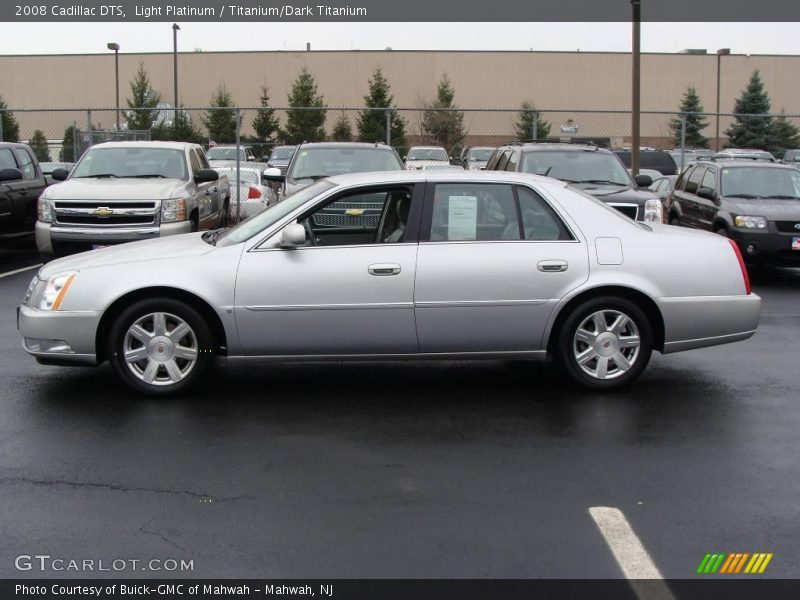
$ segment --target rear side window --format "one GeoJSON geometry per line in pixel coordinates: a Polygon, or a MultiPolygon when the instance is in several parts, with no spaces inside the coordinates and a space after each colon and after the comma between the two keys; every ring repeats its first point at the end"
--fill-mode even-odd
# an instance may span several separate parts
{"type": "Polygon", "coordinates": [[[483,241],[520,240],[520,231],[516,203],[511,185],[503,184],[449,183],[435,185],[432,221],[430,235],[430,241],[483,241]]]}
{"type": "Polygon", "coordinates": [[[512,152],[511,150],[506,150],[498,162],[496,166],[496,170],[505,170],[506,165],[512,152]]]}
{"type": "Polygon", "coordinates": [[[512,151],[506,164],[505,170],[515,172],[517,171],[517,166],[519,158],[519,153],[512,151]]]}
{"type": "Polygon", "coordinates": [[[36,178],[36,172],[34,162],[32,156],[26,149],[20,148],[15,148],[15,153],[20,166],[20,169],[25,180],[32,180],[36,178]]]}
{"type": "Polygon", "coordinates": [[[529,188],[517,185],[517,192],[523,229],[523,239],[541,241],[558,241],[574,239],[564,224],[549,205],[537,194],[529,188]]]}
{"type": "Polygon", "coordinates": [[[486,170],[495,170],[497,164],[501,155],[502,155],[501,151],[495,150],[492,154],[487,163],[486,170]]]}
{"type": "Polygon", "coordinates": [[[15,160],[11,150],[7,148],[2,148],[4,149],[0,149],[0,169],[15,168],[19,168],[15,160]]]}
{"type": "Polygon", "coordinates": [[[685,186],[685,190],[687,193],[696,194],[701,180],[706,170],[704,167],[695,167],[689,175],[685,186]]]}

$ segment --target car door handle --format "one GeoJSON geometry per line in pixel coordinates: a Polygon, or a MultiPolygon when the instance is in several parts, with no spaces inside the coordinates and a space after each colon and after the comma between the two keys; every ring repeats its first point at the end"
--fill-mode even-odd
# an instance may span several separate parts
{"type": "Polygon", "coordinates": [[[545,260],[538,262],[537,267],[539,271],[547,273],[558,272],[565,272],[568,268],[568,262],[563,260],[545,260]]]}
{"type": "Polygon", "coordinates": [[[379,263],[368,266],[368,271],[371,275],[378,276],[390,276],[399,274],[401,271],[401,267],[399,264],[389,263],[379,263]]]}

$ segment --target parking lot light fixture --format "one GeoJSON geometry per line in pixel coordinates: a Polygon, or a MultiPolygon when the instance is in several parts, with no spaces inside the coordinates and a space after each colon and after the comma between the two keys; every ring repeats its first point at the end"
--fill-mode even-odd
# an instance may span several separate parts
{"type": "Polygon", "coordinates": [[[116,117],[116,130],[119,131],[120,127],[120,113],[119,90],[119,65],[118,56],[120,47],[118,43],[112,42],[107,44],[107,49],[114,51],[115,61],[115,95],[116,117]]]}
{"type": "Polygon", "coordinates": [[[174,82],[174,106],[177,110],[178,104],[178,75],[177,52],[177,31],[181,29],[177,23],[173,23],[172,27],[173,31],[173,60],[174,82]]]}

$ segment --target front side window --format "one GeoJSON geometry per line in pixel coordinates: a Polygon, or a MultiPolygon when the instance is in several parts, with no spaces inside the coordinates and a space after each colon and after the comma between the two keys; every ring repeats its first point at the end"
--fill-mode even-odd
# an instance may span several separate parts
{"type": "Polygon", "coordinates": [[[5,169],[12,168],[17,169],[18,167],[11,150],[7,148],[2,148],[4,149],[0,149],[0,169],[5,169]]]}
{"type": "Polygon", "coordinates": [[[708,168],[706,171],[701,181],[700,186],[708,189],[714,191],[716,187],[716,172],[712,169],[708,168]]]}
{"type": "Polygon", "coordinates": [[[511,184],[479,184],[466,182],[438,184],[435,187],[430,234],[430,241],[483,241],[520,240],[520,231],[516,204],[511,184]]]}
{"type": "Polygon", "coordinates": [[[27,150],[19,148],[14,150],[17,157],[24,180],[31,180],[35,179],[36,175],[35,167],[33,162],[33,158],[27,150]]]}
{"type": "Polygon", "coordinates": [[[72,174],[72,178],[163,178],[188,180],[188,172],[184,152],[178,149],[162,148],[149,148],[138,146],[129,147],[99,148],[90,148],[76,167],[72,174]]]}
{"type": "Polygon", "coordinates": [[[700,183],[706,170],[704,167],[700,167],[698,166],[693,169],[686,182],[685,189],[686,193],[696,194],[700,183]]]}

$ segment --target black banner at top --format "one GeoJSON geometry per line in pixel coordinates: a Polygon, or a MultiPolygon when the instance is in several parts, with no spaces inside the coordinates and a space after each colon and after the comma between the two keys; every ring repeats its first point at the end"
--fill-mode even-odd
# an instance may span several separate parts
{"type": "Polygon", "coordinates": [[[632,2],[641,1],[641,20],[652,22],[800,22],[800,3],[783,0],[630,0],[503,0],[497,3],[483,0],[405,0],[394,2],[383,0],[214,0],[44,0],[35,1],[17,0],[0,5],[0,13],[4,22],[57,22],[62,21],[95,22],[145,22],[149,21],[208,22],[523,22],[622,22],[631,20],[632,2]]]}

